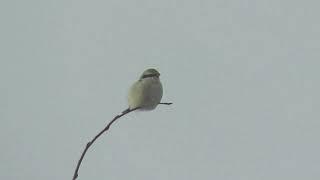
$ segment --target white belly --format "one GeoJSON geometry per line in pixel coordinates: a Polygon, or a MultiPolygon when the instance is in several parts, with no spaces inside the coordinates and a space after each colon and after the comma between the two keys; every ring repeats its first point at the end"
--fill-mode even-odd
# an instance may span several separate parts
{"type": "Polygon", "coordinates": [[[140,80],[133,84],[130,89],[128,99],[129,108],[132,109],[139,107],[140,107],[141,110],[151,110],[155,108],[160,103],[162,96],[163,92],[161,83],[159,79],[157,78],[147,78],[140,80]]]}

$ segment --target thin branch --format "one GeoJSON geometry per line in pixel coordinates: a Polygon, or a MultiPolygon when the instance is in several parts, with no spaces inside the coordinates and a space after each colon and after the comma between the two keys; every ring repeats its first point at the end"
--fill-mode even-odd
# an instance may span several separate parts
{"type": "Polygon", "coordinates": [[[88,142],[78,162],[72,179],[75,180],[78,176],[78,172],[82,161],[86,153],[89,148],[96,140],[98,138],[105,132],[109,129],[112,124],[119,118],[125,115],[126,114],[127,114],[138,109],[139,109],[139,107],[131,110],[128,110],[123,112],[119,115],[115,116],[107,125],[104,129],[97,134],[92,140],[88,142]]]}
{"type": "Polygon", "coordinates": [[[161,103],[161,102],[158,104],[167,105],[171,105],[173,103],[161,103]]]}
{"type": "MultiPolygon", "coordinates": [[[[139,107],[132,109],[133,110],[128,109],[124,111],[119,115],[115,116],[107,125],[104,129],[99,132],[92,140],[87,143],[85,148],[81,155],[80,159],[79,159],[73,176],[72,180],[76,180],[78,176],[78,172],[83,159],[87,151],[90,147],[103,133],[107,131],[114,122],[118,119],[123,116],[140,108],[141,107],[139,107]]],[[[173,103],[160,103],[158,104],[170,105],[173,103]]]]}

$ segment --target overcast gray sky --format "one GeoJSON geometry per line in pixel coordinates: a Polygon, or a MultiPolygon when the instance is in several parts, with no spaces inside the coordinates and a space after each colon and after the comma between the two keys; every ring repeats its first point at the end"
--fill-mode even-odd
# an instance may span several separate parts
{"type": "Polygon", "coordinates": [[[101,137],[87,153],[79,172],[79,180],[91,179],[182,180],[212,179],[227,180],[320,180],[320,112],[320,85],[319,81],[320,51],[319,1],[277,0],[205,0],[201,1],[145,0],[134,1],[130,0],[88,0],[34,0],[22,1],[1,1],[0,12],[0,119],[0,180],[42,180],[71,179],[77,161],[86,143],[117,114],[126,108],[126,95],[129,87],[147,67],[159,69],[164,89],[163,102],[174,102],[172,106],[160,106],[154,111],[133,113],[122,118],[112,126],[109,133],[101,137]]]}

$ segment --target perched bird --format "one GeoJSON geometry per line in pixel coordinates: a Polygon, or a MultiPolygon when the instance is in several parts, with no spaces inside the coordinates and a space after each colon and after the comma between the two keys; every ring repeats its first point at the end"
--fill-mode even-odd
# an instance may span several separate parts
{"type": "Polygon", "coordinates": [[[129,91],[128,98],[128,102],[129,108],[123,112],[132,110],[136,108],[139,108],[139,110],[151,110],[155,109],[158,104],[160,103],[163,93],[162,85],[159,78],[160,74],[156,69],[151,68],[146,70],[145,70],[141,76],[140,76],[139,80],[132,85],[129,91]]]}

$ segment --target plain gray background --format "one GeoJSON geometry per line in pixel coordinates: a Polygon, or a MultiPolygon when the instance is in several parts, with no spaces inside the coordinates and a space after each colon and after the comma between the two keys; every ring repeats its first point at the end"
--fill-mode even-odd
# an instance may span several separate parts
{"type": "Polygon", "coordinates": [[[160,71],[164,89],[163,102],[174,102],[172,106],[160,106],[152,112],[136,112],[122,118],[112,126],[111,130],[95,143],[86,155],[79,173],[79,180],[91,179],[176,180],[216,179],[223,180],[299,180],[303,179],[314,180],[320,179],[320,121],[319,71],[320,61],[320,14],[318,1],[278,0],[243,0],[178,1],[166,0],[151,1],[113,0],[61,0],[49,1],[39,0],[1,1],[0,12],[0,63],[0,141],[0,180],[42,180],[71,179],[77,161],[86,143],[116,115],[126,108],[126,95],[129,87],[146,68],[153,67],[160,71]]]}

